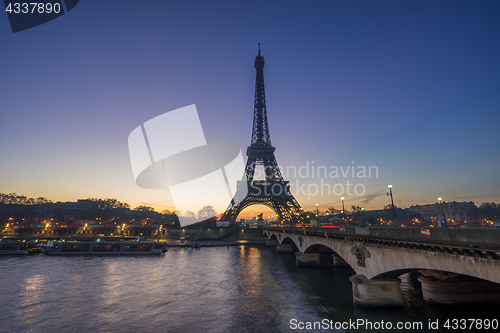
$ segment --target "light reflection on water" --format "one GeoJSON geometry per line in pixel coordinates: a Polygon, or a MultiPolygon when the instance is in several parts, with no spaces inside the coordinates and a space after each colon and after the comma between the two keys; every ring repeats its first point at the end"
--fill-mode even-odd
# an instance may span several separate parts
{"type": "MultiPolygon", "coordinates": [[[[431,306],[422,302],[418,289],[414,289],[415,280],[409,275],[403,278],[402,288],[406,307],[399,309],[370,310],[353,306],[351,284],[347,278],[354,273],[350,268],[296,268],[294,255],[276,255],[273,248],[241,246],[227,248],[171,249],[163,256],[116,257],[112,256],[93,257],[79,256],[54,257],[41,255],[25,256],[5,256],[0,258],[0,332],[7,332],[251,332],[290,332],[290,319],[295,318],[301,321],[320,321],[324,318],[336,321],[363,318],[371,320],[400,321],[412,320],[427,322],[428,318],[459,318],[472,313],[470,308],[453,309],[431,306]]],[[[482,307],[483,316],[494,318],[482,307]]]]}

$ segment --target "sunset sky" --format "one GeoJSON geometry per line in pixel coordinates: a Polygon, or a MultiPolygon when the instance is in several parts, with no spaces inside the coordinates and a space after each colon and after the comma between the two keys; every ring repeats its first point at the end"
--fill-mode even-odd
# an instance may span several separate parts
{"type": "MultiPolygon", "coordinates": [[[[500,1],[167,1],[83,0],[70,12],[50,22],[22,32],[12,33],[6,13],[0,15],[0,192],[21,194],[31,197],[43,196],[55,201],[73,201],[86,197],[114,198],[132,205],[151,204],[157,210],[174,209],[169,191],[142,189],[134,183],[126,140],[134,128],[160,114],[192,104],[196,105],[207,141],[235,142],[245,153],[251,137],[255,78],[254,60],[259,42],[266,64],[264,69],[269,127],[278,162],[286,170],[308,165],[344,168],[377,166],[379,176],[370,178],[345,177],[323,179],[327,184],[362,184],[366,191],[361,195],[344,193],[347,207],[359,205],[369,209],[378,209],[391,202],[386,195],[388,184],[392,184],[396,206],[435,203],[440,196],[446,201],[500,202],[500,19],[500,1]]],[[[298,193],[291,189],[304,209],[340,207],[340,196],[333,193],[320,195],[298,193]]],[[[292,184],[320,184],[321,178],[310,176],[299,179],[284,172],[292,184]]],[[[267,208],[255,206],[244,211],[239,218],[247,218],[261,212],[271,216],[267,208]]]]}

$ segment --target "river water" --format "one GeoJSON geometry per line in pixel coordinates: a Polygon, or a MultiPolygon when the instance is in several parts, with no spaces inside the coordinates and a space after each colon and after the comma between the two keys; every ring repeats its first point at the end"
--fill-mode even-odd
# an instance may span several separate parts
{"type": "Polygon", "coordinates": [[[433,305],[423,302],[415,278],[408,274],[403,277],[402,287],[405,303],[404,308],[390,309],[367,309],[354,306],[352,302],[352,287],[348,278],[355,273],[348,267],[306,268],[295,267],[295,255],[277,255],[273,249],[262,246],[237,246],[199,249],[172,248],[163,256],[148,256],[126,257],[51,256],[41,255],[0,257],[0,332],[393,332],[450,332],[442,326],[447,319],[478,318],[499,319],[499,306],[482,306],[450,307],[433,305]],[[340,323],[362,319],[373,323],[422,322],[423,329],[404,330],[360,327],[343,329],[293,329],[294,318],[299,323],[330,321],[340,323]],[[427,329],[429,321],[439,321],[439,329],[427,329]]]}

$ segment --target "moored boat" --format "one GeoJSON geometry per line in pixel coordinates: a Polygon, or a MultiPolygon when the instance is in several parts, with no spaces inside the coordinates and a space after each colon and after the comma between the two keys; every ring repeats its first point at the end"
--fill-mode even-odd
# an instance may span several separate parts
{"type": "Polygon", "coordinates": [[[162,255],[165,247],[164,243],[156,242],[62,242],[54,246],[45,250],[44,253],[48,255],[128,255],[151,254],[155,254],[162,255]]]}
{"type": "Polygon", "coordinates": [[[2,241],[0,244],[0,255],[27,255],[27,254],[40,252],[40,249],[35,242],[17,241],[2,241]]]}

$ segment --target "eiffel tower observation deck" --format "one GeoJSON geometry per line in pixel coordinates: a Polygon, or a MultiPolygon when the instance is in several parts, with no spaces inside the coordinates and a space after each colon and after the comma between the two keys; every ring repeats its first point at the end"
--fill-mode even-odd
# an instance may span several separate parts
{"type": "Polygon", "coordinates": [[[259,204],[266,206],[272,209],[281,221],[294,226],[303,220],[303,211],[297,201],[291,193],[288,182],[284,180],[274,154],[275,149],[272,145],[268,123],[267,115],[264,80],[264,68],[265,62],[260,50],[260,42],[259,44],[259,51],[254,64],[256,71],[253,126],[252,130],[251,143],[247,150],[247,161],[244,175],[242,181],[238,181],[238,188],[248,187],[248,191],[237,191],[226,212],[220,220],[234,222],[241,211],[249,206],[259,204]],[[255,170],[258,165],[263,166],[264,174],[260,175],[256,174],[255,170]],[[243,193],[247,193],[244,199],[238,197],[238,192],[243,193]],[[256,176],[260,176],[264,179],[255,179],[256,176]]]}

